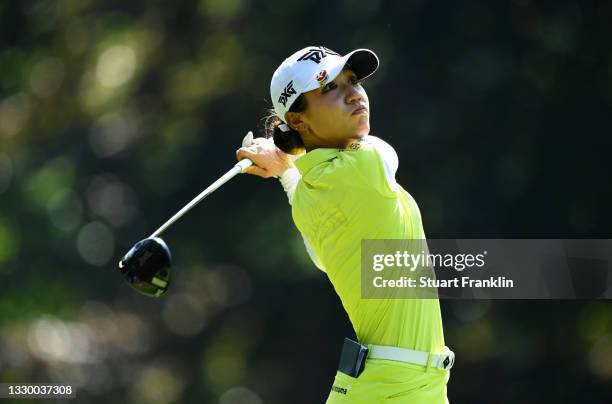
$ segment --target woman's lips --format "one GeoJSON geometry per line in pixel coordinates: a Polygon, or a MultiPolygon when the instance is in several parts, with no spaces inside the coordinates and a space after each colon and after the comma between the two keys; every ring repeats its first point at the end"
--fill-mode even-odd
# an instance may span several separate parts
{"type": "Polygon", "coordinates": [[[368,112],[367,108],[365,107],[360,107],[356,109],[352,112],[352,115],[367,114],[368,112]]]}

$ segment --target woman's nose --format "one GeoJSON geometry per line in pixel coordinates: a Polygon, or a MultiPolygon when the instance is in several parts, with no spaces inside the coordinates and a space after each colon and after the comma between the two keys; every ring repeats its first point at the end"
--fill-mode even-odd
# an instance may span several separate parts
{"type": "Polygon", "coordinates": [[[346,97],[346,104],[350,104],[361,101],[363,97],[359,90],[359,89],[354,86],[349,86],[347,92],[348,90],[348,93],[346,97]]]}

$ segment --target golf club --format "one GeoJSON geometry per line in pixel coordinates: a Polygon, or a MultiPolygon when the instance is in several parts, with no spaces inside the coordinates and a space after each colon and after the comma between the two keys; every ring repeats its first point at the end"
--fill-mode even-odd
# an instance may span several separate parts
{"type": "MultiPolygon", "coordinates": [[[[174,223],[206,197],[238,174],[243,172],[254,163],[248,159],[242,159],[237,164],[198,195],[147,238],[136,243],[121,260],[118,265],[121,273],[130,286],[142,294],[153,297],[158,297],[164,294],[170,285],[172,260],[170,250],[166,244],[159,236],[174,223]]],[[[250,130],[242,141],[242,147],[250,146],[254,134],[250,130]]]]}

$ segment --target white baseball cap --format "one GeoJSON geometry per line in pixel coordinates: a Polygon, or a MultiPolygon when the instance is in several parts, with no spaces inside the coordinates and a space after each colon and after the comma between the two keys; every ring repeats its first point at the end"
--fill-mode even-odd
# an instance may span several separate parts
{"type": "Polygon", "coordinates": [[[320,46],[309,46],[296,52],[288,58],[276,69],[271,80],[270,91],[274,109],[278,117],[285,123],[285,114],[300,94],[323,86],[328,82],[334,80],[347,63],[360,81],[371,75],[376,71],[379,65],[379,60],[375,53],[367,49],[357,49],[343,56],[327,48],[320,46]]]}

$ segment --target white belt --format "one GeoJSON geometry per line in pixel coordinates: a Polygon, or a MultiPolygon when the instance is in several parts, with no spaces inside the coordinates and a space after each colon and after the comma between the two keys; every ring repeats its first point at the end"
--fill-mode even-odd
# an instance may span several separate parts
{"type": "Polygon", "coordinates": [[[373,345],[369,345],[368,359],[382,359],[398,361],[415,364],[423,366],[427,366],[439,369],[445,370],[449,370],[453,367],[455,359],[455,354],[450,349],[446,348],[446,352],[439,354],[430,354],[429,352],[419,351],[403,348],[389,346],[373,345]],[[429,361],[431,356],[431,363],[429,361]]]}

